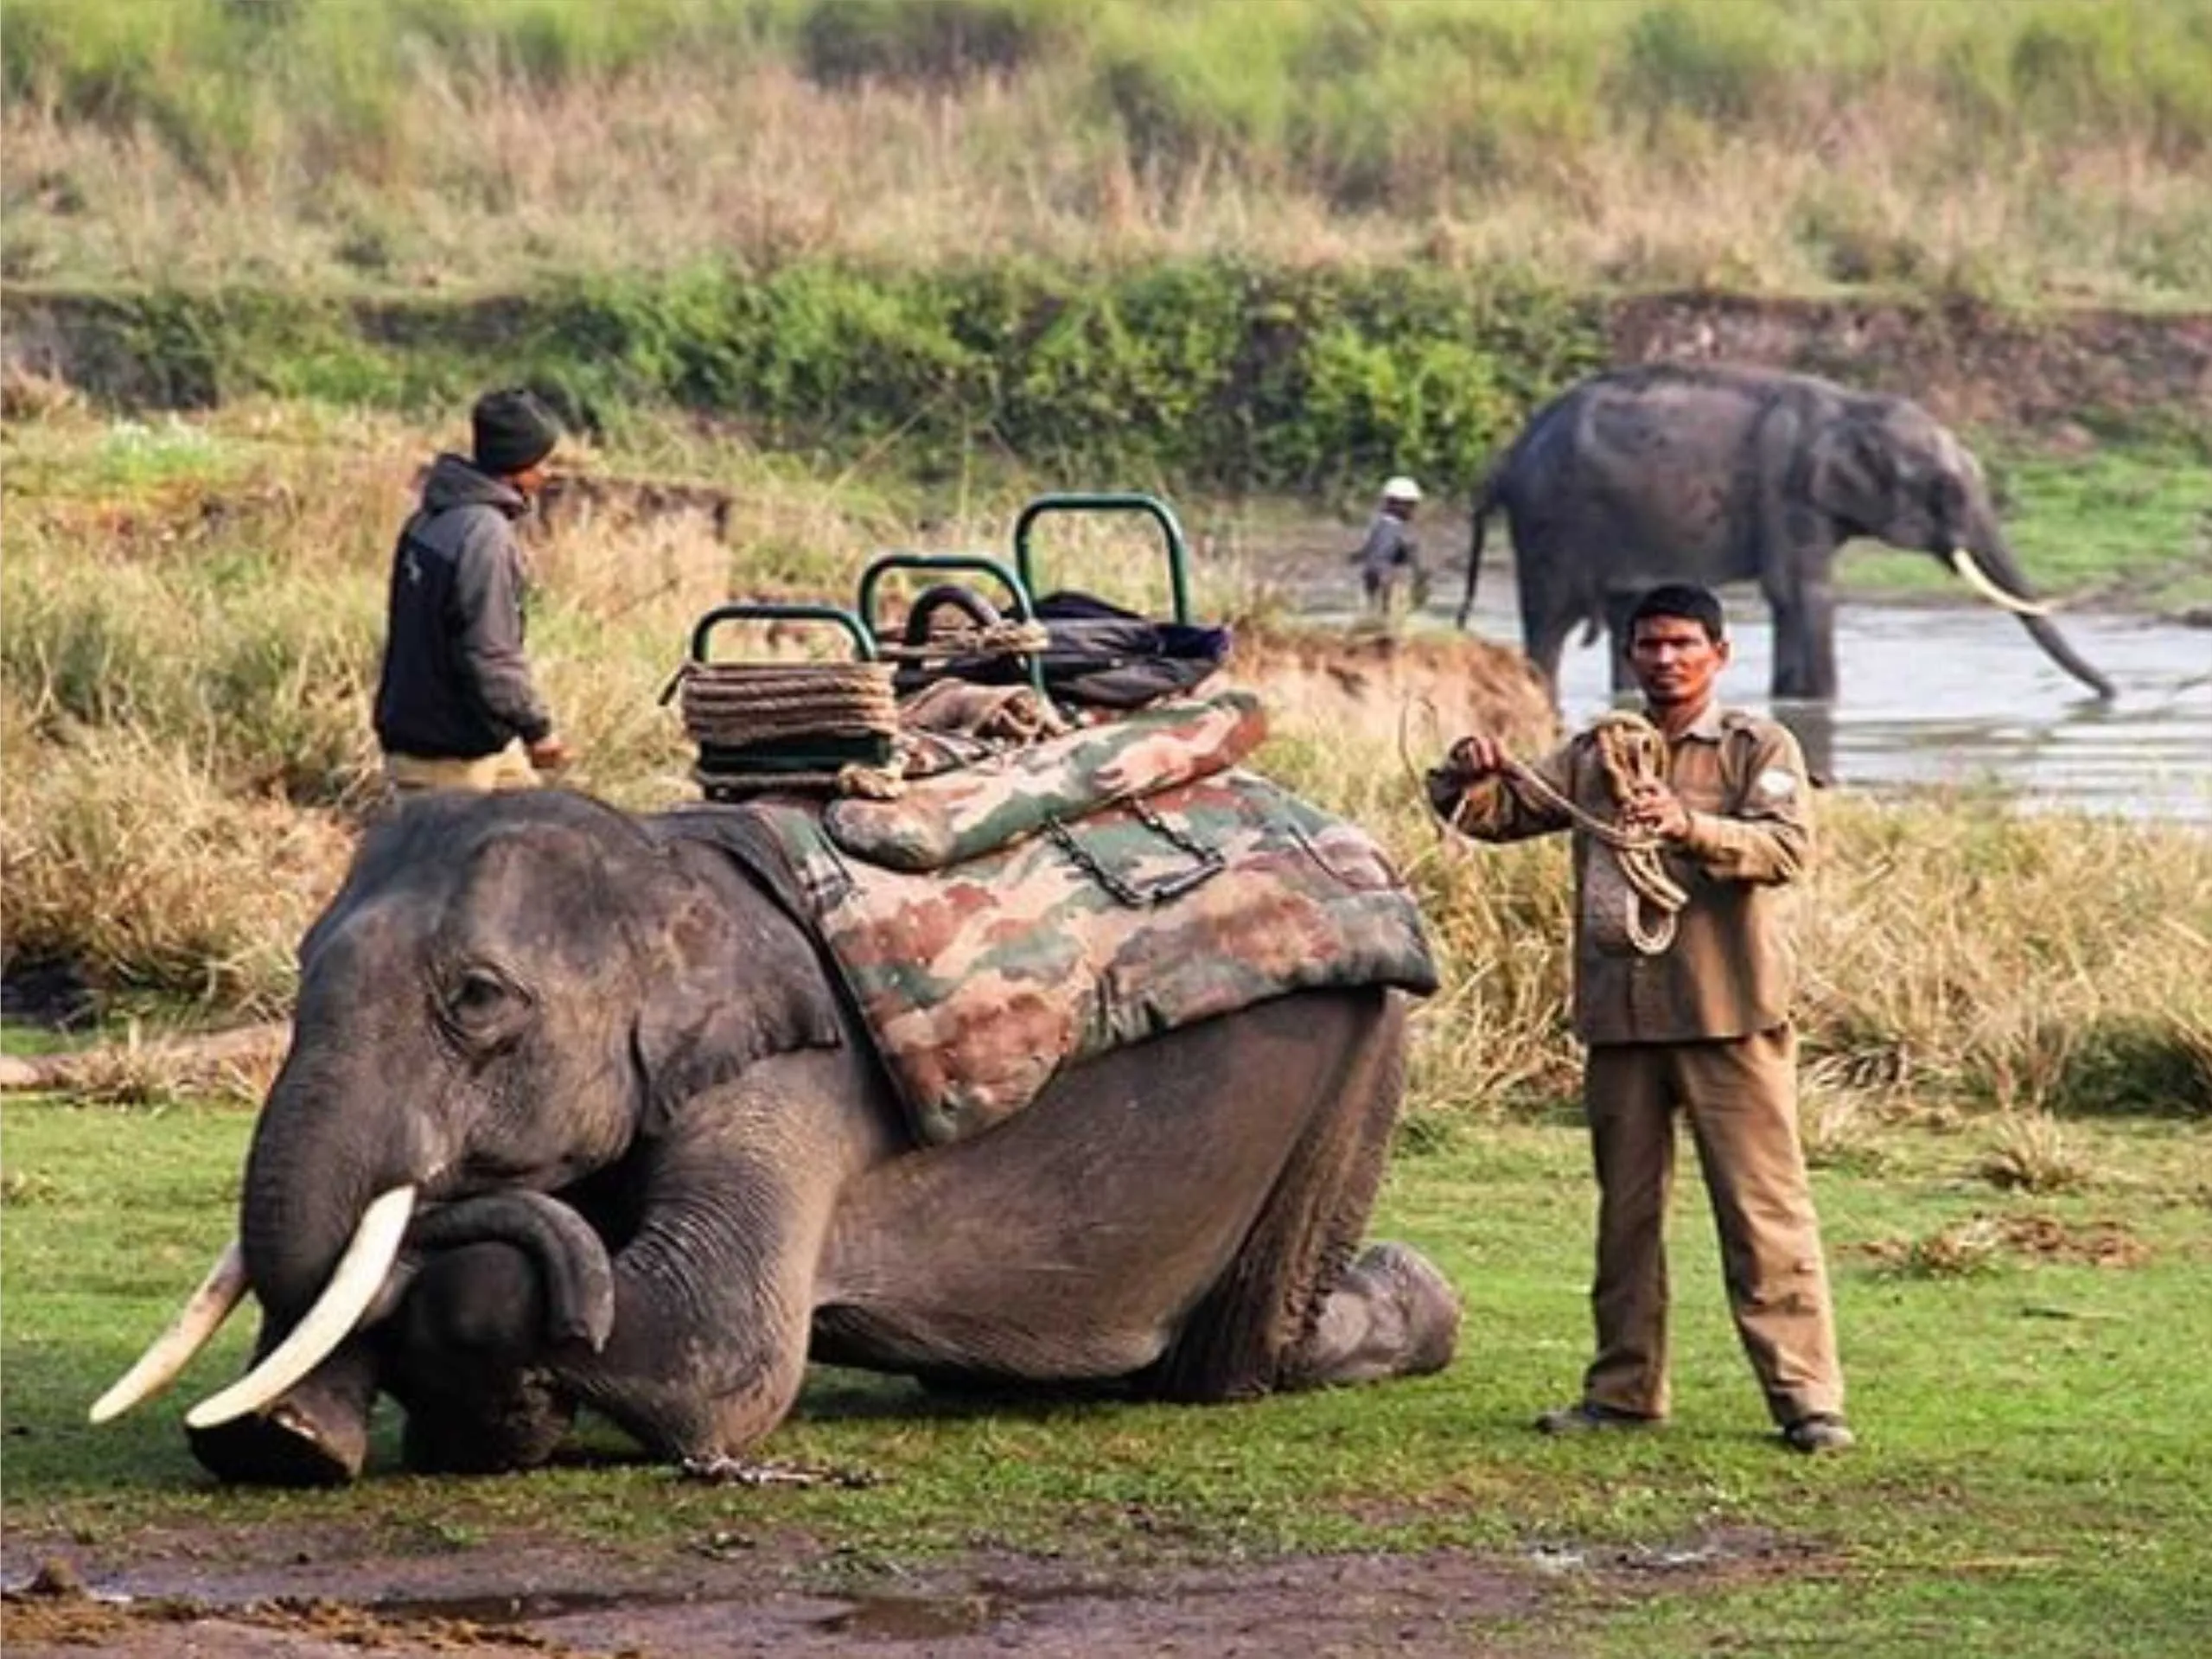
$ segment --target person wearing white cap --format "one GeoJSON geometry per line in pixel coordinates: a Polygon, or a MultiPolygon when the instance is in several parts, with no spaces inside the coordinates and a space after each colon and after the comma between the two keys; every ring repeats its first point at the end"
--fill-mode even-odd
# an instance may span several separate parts
{"type": "Polygon", "coordinates": [[[1411,477],[1398,475],[1387,480],[1381,491],[1380,505],[1360,549],[1351,557],[1359,567],[1366,613],[1388,627],[1396,622],[1401,598],[1417,608],[1425,597],[1426,577],[1410,526],[1423,495],[1418,483],[1411,477]]]}

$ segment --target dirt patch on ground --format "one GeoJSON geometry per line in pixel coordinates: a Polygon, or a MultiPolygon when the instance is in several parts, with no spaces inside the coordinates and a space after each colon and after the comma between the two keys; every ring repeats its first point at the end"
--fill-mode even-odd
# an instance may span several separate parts
{"type": "Polygon", "coordinates": [[[1858,1252],[1890,1273],[1918,1277],[1956,1277],[1993,1269],[2004,1258],[2124,1269],[2140,1267],[2151,1258],[2151,1248],[2121,1223],[2101,1221],[2075,1225],[2043,1213],[2006,1216],[1974,1216],[1919,1239],[1880,1239],[1857,1247],[1858,1252]]]}
{"type": "Polygon", "coordinates": [[[2029,1259],[2111,1267],[2139,1267],[2150,1259],[2151,1248],[2120,1222],[2091,1222],[2076,1227],[2048,1215],[2027,1215],[2005,1218],[2000,1228],[2006,1248],[2029,1259]]]}
{"type": "Polygon", "coordinates": [[[1520,651],[1469,635],[1426,633],[1405,635],[1240,628],[1231,664],[1233,676],[1261,693],[1274,730],[1313,732],[1395,748],[1403,736],[1420,764],[1432,763],[1450,740],[1476,729],[1499,734],[1517,749],[1530,750],[1547,744],[1556,731],[1556,718],[1541,680],[1520,651]]]}
{"type": "Polygon", "coordinates": [[[807,1539],[713,1534],[659,1556],[523,1537],[425,1556],[362,1553],[359,1539],[239,1535],[215,1529],[141,1539],[112,1560],[51,1540],[46,1555],[24,1555],[41,1541],[10,1538],[3,1634],[10,1656],[101,1651],[154,1659],[215,1654],[284,1659],[361,1653],[527,1652],[565,1656],[846,1653],[856,1643],[955,1659],[1011,1651],[1056,1659],[1104,1653],[1461,1655],[1507,1646],[1518,1655],[1566,1651],[1578,1615],[1622,1598],[1820,1569],[1820,1548],[1751,1528],[1713,1532],[1666,1547],[1597,1547],[1555,1540],[1491,1555],[1444,1549],[1403,1554],[1292,1555],[1227,1564],[1088,1562],[989,1553],[921,1567],[865,1566],[807,1539]]]}

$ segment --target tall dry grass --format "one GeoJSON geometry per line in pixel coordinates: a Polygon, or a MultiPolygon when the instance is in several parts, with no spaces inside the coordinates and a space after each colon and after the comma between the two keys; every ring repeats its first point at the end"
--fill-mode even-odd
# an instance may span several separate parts
{"type": "Polygon", "coordinates": [[[10,278],[483,285],[540,275],[835,253],[903,263],[1032,257],[1090,262],[1231,252],[1278,262],[1431,260],[1526,269],[1565,282],[1803,289],[1871,283],[2042,297],[2202,298],[2212,259],[2212,206],[2202,185],[2212,125],[2212,16],[2198,0],[2014,0],[2004,6],[1928,5],[1912,0],[1687,0],[1539,8],[1510,0],[1297,0],[1194,8],[1151,0],[698,0],[685,5],[224,3],[222,0],[14,0],[6,54],[10,278]]]}
{"type": "MultiPolygon", "coordinates": [[[[110,986],[139,986],[257,1012],[281,1000],[290,982],[291,942],[336,884],[360,816],[380,794],[369,708],[377,672],[390,548],[426,458],[464,435],[308,405],[242,405],[200,421],[112,422],[71,406],[8,429],[0,454],[0,940],[9,960],[65,957],[110,986]]],[[[694,794],[678,716],[658,700],[703,611],[734,597],[800,597],[850,604],[864,564],[891,549],[982,550],[1007,563],[1014,499],[991,489],[886,500],[841,473],[811,475],[728,445],[711,462],[689,434],[672,426],[624,463],[685,469],[728,493],[725,520],[567,511],[532,534],[532,655],[559,721],[580,755],[573,782],[626,807],[660,807],[694,794]]],[[[1123,519],[1049,521],[1036,537],[1040,573],[1154,611],[1166,607],[1166,566],[1147,521],[1123,519]]],[[[1264,588],[1239,567],[1208,565],[1195,574],[1203,614],[1244,614],[1265,603],[1264,588]]],[[[724,635],[718,650],[843,649],[830,633],[777,643],[741,629],[724,635]]],[[[885,582],[881,609],[890,616],[930,576],[885,582]]],[[[589,474],[603,460],[575,443],[566,463],[589,474]]]]}
{"type": "MultiPolygon", "coordinates": [[[[0,434],[0,941],[9,960],[68,958],[108,986],[149,987],[228,1013],[282,1009],[296,937],[337,883],[374,778],[367,720],[389,546],[421,460],[455,435],[300,405],[251,405],[149,429],[66,409],[0,434]]],[[[2212,1113],[2212,838],[2181,827],[2018,811],[1973,794],[1889,807],[1845,794],[1821,801],[1826,851],[1804,903],[1802,1023],[1823,1146],[1848,1156],[1853,1113],[1920,1110],[2212,1113]]],[[[655,460],[697,469],[730,493],[725,528],[700,515],[636,521],[613,511],[561,519],[535,546],[540,590],[532,641],[551,699],[582,754],[577,782],[625,806],[649,808],[692,794],[677,718],[655,702],[700,610],[732,595],[782,592],[845,599],[864,560],[892,546],[1004,550],[1012,499],[945,491],[894,499],[733,450],[711,471],[677,430],[645,457],[574,456],[587,469],[655,460]]],[[[1407,718],[1409,699],[1437,694],[1408,657],[1382,671],[1364,647],[1325,678],[1338,686],[1374,674],[1355,706],[1323,699],[1310,656],[1276,644],[1249,662],[1279,692],[1267,769],[1382,836],[1421,896],[1445,983],[1417,1020],[1415,1101],[1439,1120],[1550,1107],[1571,1094],[1578,1055],[1565,1023],[1569,893],[1563,844],[1476,850],[1441,839],[1418,805],[1414,777],[1465,710],[1407,718]]],[[[1144,523],[1067,522],[1042,547],[1050,577],[1156,611],[1165,603],[1163,566],[1144,523]]],[[[1251,615],[1266,590],[1245,571],[1201,566],[1200,613],[1251,615]]]]}

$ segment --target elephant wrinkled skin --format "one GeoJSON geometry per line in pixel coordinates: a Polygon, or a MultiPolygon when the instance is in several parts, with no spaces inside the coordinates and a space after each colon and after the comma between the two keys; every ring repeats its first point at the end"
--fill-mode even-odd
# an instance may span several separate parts
{"type": "Polygon", "coordinates": [[[291,1483],[347,1480],[361,1471],[372,1406],[387,1392],[407,1409],[405,1457],[418,1470],[519,1468],[550,1456],[577,1407],[595,1407],[668,1459],[740,1458],[790,1410],[809,1357],[957,1383],[1103,1382],[1149,1396],[1204,1401],[1437,1369],[1450,1361],[1460,1315],[1451,1287],[1416,1253],[1388,1244],[1358,1254],[1401,1093],[1405,998],[1384,989],[1292,994],[1069,1068],[1023,1113],[973,1139],[921,1151],[806,937],[734,861],[577,794],[426,796],[370,832],[340,893],[303,940],[294,1042],[257,1126],[241,1194],[239,1247],[263,1318],[256,1365],[326,1316],[316,1308],[366,1213],[398,1190],[406,1232],[304,1369],[244,1409],[209,1401],[188,1416],[195,1453],[226,1478],[291,1483]]]}
{"type": "Polygon", "coordinates": [[[1662,363],[1596,374],[1541,408],[1496,464],[1476,500],[1466,591],[1457,617],[1463,629],[1473,603],[1488,515],[1502,507],[1513,534],[1524,649],[1556,693],[1560,651],[1578,623],[1610,635],[1616,690],[1632,684],[1624,656],[1626,617],[1643,592],[1661,583],[1758,581],[1774,622],[1773,697],[1830,702],[1836,697],[1832,564],[1841,545],[1860,535],[1943,558],[1986,598],[2015,613],[2053,661],[2100,697],[2113,696],[2111,682],[2079,656],[2047,617],[1999,528],[1978,463],[1958,440],[1916,405],[1894,397],[1859,393],[1814,377],[1761,368],[1662,363]]]}

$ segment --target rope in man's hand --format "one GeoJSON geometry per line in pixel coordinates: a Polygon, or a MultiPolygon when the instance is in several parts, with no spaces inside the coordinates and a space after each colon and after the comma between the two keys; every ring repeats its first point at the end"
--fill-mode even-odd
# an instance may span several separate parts
{"type": "MultiPolygon", "coordinates": [[[[1664,865],[1667,838],[1642,826],[1647,803],[1665,794],[1667,743],[1661,732],[1640,714],[1617,711],[1599,717],[1590,730],[1616,814],[1611,820],[1595,815],[1562,793],[1532,766],[1489,743],[1483,769],[1464,773],[1463,783],[1501,775],[1526,797],[1566,817],[1597,842],[1586,880],[1590,915],[1603,930],[1617,906],[1621,940],[1642,954],[1661,954],[1672,946],[1678,916],[1689,896],[1664,865]]],[[[1444,830],[1461,834],[1464,800],[1446,817],[1430,801],[1425,779],[1418,793],[1425,808],[1444,830]]],[[[1446,768],[1464,771],[1464,738],[1447,756],[1446,768]]],[[[1412,767],[1403,748],[1404,723],[1401,718],[1401,757],[1412,767]]]]}

